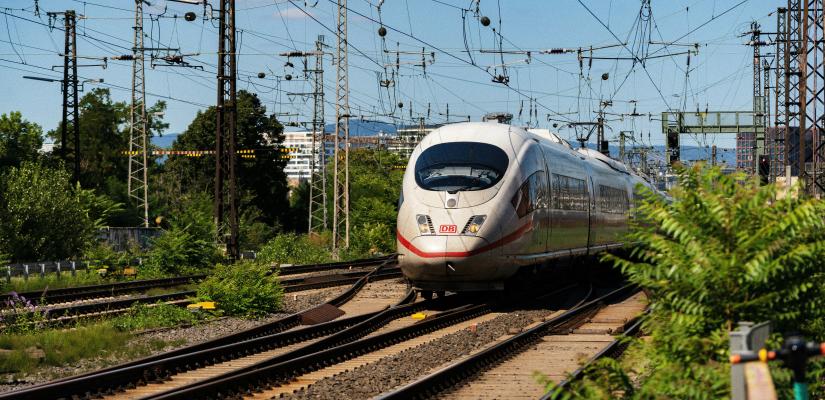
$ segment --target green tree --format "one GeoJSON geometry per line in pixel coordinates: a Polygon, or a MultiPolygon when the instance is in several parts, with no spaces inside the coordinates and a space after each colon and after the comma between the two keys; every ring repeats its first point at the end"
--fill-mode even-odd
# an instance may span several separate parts
{"type": "Polygon", "coordinates": [[[42,132],[42,128],[35,123],[25,120],[20,112],[13,111],[8,114],[4,114],[0,115],[0,169],[7,167],[16,167],[25,161],[33,161],[39,158],[39,151],[43,143],[42,132]]]}
{"type": "Polygon", "coordinates": [[[71,186],[69,173],[62,169],[53,169],[37,163],[25,162],[19,167],[11,167],[0,178],[0,253],[8,254],[12,260],[24,260],[63,259],[79,256],[92,239],[95,231],[95,220],[105,216],[105,212],[116,205],[96,203],[99,199],[92,194],[71,186]]]}
{"type": "MultiPolygon", "coordinates": [[[[253,206],[261,212],[261,221],[270,225],[280,225],[287,217],[288,208],[286,178],[283,169],[286,163],[279,150],[280,144],[283,140],[283,127],[274,116],[267,115],[266,108],[255,94],[239,90],[237,98],[237,149],[255,149],[255,158],[238,158],[237,178],[243,207],[253,206]]],[[[183,191],[195,191],[213,193],[215,168],[215,157],[211,156],[191,157],[179,156],[170,158],[167,162],[166,169],[180,184],[183,191]]],[[[173,146],[174,150],[213,150],[215,147],[216,107],[211,107],[199,113],[185,131],[178,137],[173,146]]]]}
{"type": "MultiPolygon", "coordinates": [[[[129,149],[129,105],[125,102],[117,102],[112,99],[108,88],[94,88],[80,99],[79,109],[81,174],[80,179],[81,185],[107,195],[117,202],[125,204],[131,203],[127,190],[128,157],[125,152],[129,149]]],[[[167,105],[161,101],[147,109],[149,136],[160,133],[169,126],[163,122],[162,115],[167,105]]],[[[134,207],[125,207],[120,212],[114,213],[107,220],[107,224],[124,226],[138,224],[141,217],[134,207]]],[[[54,152],[60,152],[59,141],[61,131],[59,127],[49,132],[49,136],[57,142],[54,152]]],[[[73,154],[74,144],[70,126],[68,129],[67,148],[73,154]]],[[[155,172],[154,157],[150,157],[150,168],[155,172]]],[[[73,161],[69,159],[67,167],[72,169],[73,161]]]]}
{"type": "MultiPolygon", "coordinates": [[[[349,257],[367,256],[377,252],[394,252],[397,211],[397,204],[400,194],[404,170],[396,167],[404,164],[399,155],[387,151],[363,148],[352,150],[350,154],[350,208],[351,228],[349,257]]],[[[328,165],[328,174],[332,175],[331,165],[328,165]]],[[[331,178],[328,192],[332,193],[331,178]]],[[[331,204],[328,215],[332,215],[331,204]]]]}

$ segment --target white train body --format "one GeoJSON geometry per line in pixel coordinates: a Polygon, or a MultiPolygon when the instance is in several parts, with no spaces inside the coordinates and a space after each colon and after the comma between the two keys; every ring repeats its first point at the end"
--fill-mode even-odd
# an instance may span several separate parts
{"type": "Polygon", "coordinates": [[[621,237],[627,230],[627,213],[632,203],[635,184],[648,184],[620,163],[592,150],[575,150],[552,134],[536,134],[510,125],[485,122],[447,125],[428,134],[413,151],[404,176],[397,223],[397,241],[400,266],[405,276],[420,290],[435,291],[499,290],[521,267],[578,255],[590,254],[622,246],[621,237]]]}

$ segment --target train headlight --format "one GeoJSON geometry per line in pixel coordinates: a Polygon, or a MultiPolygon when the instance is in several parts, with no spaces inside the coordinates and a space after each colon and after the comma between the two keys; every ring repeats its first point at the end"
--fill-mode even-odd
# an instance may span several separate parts
{"type": "Polygon", "coordinates": [[[462,233],[476,235],[486,219],[486,215],[477,215],[472,217],[471,217],[462,233]]]}
{"type": "Polygon", "coordinates": [[[420,214],[416,216],[416,220],[418,225],[419,231],[422,234],[429,234],[434,233],[434,229],[431,226],[431,221],[429,216],[420,214]]]}

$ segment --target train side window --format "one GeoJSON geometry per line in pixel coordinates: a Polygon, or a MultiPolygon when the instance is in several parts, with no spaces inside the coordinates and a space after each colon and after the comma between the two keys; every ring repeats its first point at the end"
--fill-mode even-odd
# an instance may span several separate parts
{"type": "Polygon", "coordinates": [[[530,189],[530,206],[529,212],[539,208],[545,208],[545,199],[546,185],[544,181],[544,171],[537,171],[528,178],[530,189]]]}
{"type": "Polygon", "coordinates": [[[531,209],[530,198],[530,179],[528,178],[520,187],[516,192],[513,197],[511,202],[516,211],[519,218],[523,217],[529,213],[531,209]]]}
{"type": "Polygon", "coordinates": [[[585,180],[557,174],[552,174],[552,199],[551,207],[555,209],[583,211],[587,211],[589,201],[587,184],[585,180]]]}
{"type": "Polygon", "coordinates": [[[523,217],[538,208],[542,208],[546,207],[546,196],[547,186],[544,179],[544,171],[538,171],[527,178],[514,195],[511,202],[516,211],[519,218],[523,217]]]}
{"type": "Polygon", "coordinates": [[[629,208],[629,198],[626,190],[603,185],[599,185],[599,206],[601,211],[607,213],[625,213],[629,208]]]}

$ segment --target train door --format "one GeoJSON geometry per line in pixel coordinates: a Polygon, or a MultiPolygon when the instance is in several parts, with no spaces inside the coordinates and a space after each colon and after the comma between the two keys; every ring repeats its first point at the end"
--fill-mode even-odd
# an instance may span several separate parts
{"type": "Polygon", "coordinates": [[[539,232],[541,244],[541,252],[547,252],[550,248],[549,243],[551,235],[552,227],[551,192],[550,187],[550,170],[543,151],[541,153],[541,161],[543,168],[540,179],[540,197],[539,206],[537,210],[538,214],[540,231],[539,232]]]}

